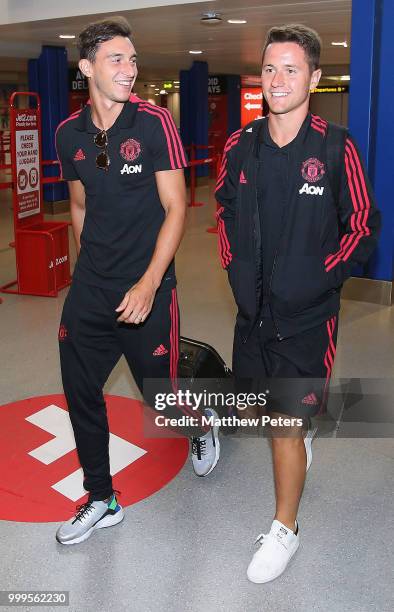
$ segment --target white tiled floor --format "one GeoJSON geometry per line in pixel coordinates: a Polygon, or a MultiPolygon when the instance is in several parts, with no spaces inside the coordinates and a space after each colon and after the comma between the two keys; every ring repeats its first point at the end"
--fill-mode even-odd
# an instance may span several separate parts
{"type": "MultiPolygon", "coordinates": [[[[222,438],[222,459],[209,479],[194,478],[189,462],[171,483],[152,497],[126,509],[126,521],[116,529],[99,531],[85,544],[65,549],[54,542],[55,524],[0,522],[2,561],[0,568],[0,589],[69,589],[72,612],[115,609],[136,612],[274,612],[387,612],[393,608],[393,498],[394,446],[392,438],[321,438],[315,441],[313,466],[308,476],[300,511],[302,546],[283,577],[267,586],[251,585],[244,574],[252,553],[254,536],[268,528],[273,514],[273,492],[270,454],[266,439],[239,436],[222,438]]],[[[57,350],[57,331],[65,290],[56,298],[4,295],[0,306],[1,364],[1,405],[27,397],[61,392],[57,350]]],[[[181,333],[209,342],[231,363],[232,330],[235,311],[225,274],[219,267],[215,236],[204,231],[213,222],[214,206],[208,187],[200,187],[199,199],[211,202],[202,208],[190,209],[187,232],[177,259],[178,287],[182,316],[181,333]]],[[[335,373],[337,377],[361,377],[394,380],[394,309],[358,302],[343,302],[335,373]]],[[[9,192],[0,192],[0,285],[15,276],[14,251],[7,246],[12,237],[9,192]]],[[[106,391],[116,395],[136,396],[136,389],[122,359],[108,380],[106,391]]]]}

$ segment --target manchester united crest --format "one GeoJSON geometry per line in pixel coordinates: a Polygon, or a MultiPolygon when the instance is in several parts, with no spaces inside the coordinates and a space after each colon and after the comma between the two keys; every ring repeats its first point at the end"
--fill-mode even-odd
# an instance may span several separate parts
{"type": "Polygon", "coordinates": [[[311,183],[315,183],[322,179],[325,173],[325,168],[324,164],[316,158],[310,158],[303,162],[301,170],[302,176],[305,180],[311,183]]]}
{"type": "Polygon", "coordinates": [[[139,156],[141,152],[141,145],[137,140],[133,139],[129,139],[121,144],[120,149],[120,155],[127,161],[131,162],[136,160],[139,156]]]}

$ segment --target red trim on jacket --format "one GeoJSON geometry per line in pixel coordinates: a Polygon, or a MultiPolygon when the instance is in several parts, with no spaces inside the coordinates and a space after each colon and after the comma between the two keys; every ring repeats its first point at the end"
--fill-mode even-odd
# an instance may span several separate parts
{"type": "Polygon", "coordinates": [[[311,114],[311,126],[314,130],[318,132],[323,136],[325,136],[327,131],[328,125],[327,121],[316,115],[311,114]]]}
{"type": "Polygon", "coordinates": [[[346,174],[353,207],[353,212],[350,217],[350,226],[353,231],[345,234],[342,238],[340,245],[340,249],[334,254],[329,255],[325,261],[326,271],[328,272],[341,262],[347,261],[352,254],[362,238],[371,234],[370,229],[368,226],[368,218],[371,205],[360,160],[355,147],[350,139],[346,139],[345,148],[345,162],[346,174]]]}
{"type": "Polygon", "coordinates": [[[223,186],[225,178],[227,174],[227,155],[230,150],[238,143],[242,129],[242,128],[232,134],[228,139],[224,148],[220,170],[218,175],[215,193],[223,186]]]}
{"type": "Polygon", "coordinates": [[[222,266],[225,270],[230,263],[231,263],[232,259],[232,254],[230,248],[230,244],[228,239],[224,222],[220,215],[224,211],[224,207],[220,207],[216,213],[217,222],[218,224],[218,244],[219,254],[222,266]]]}

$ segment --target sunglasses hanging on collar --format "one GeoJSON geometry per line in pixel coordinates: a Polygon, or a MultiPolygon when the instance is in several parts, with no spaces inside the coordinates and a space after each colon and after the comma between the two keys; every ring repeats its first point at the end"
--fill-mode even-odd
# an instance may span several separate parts
{"type": "Polygon", "coordinates": [[[99,153],[96,158],[96,167],[103,170],[108,171],[110,163],[110,159],[107,151],[108,143],[108,137],[106,131],[102,129],[102,131],[94,135],[94,143],[97,147],[105,149],[99,153]]]}

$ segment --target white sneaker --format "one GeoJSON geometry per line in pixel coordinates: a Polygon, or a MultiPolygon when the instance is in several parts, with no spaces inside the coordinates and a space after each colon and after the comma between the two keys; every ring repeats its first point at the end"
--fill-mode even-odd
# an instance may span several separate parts
{"type": "Polygon", "coordinates": [[[273,580],[282,574],[286,568],[288,563],[297,550],[299,545],[298,525],[296,521],[296,532],[294,532],[277,520],[274,520],[271,527],[270,531],[267,535],[263,534],[259,535],[255,542],[261,545],[259,550],[255,553],[247,570],[247,576],[250,581],[254,583],[265,583],[273,580]]]}
{"type": "MultiPolygon", "coordinates": [[[[200,437],[191,437],[192,449],[192,453],[191,455],[193,468],[196,475],[202,477],[206,476],[213,471],[219,459],[220,453],[220,444],[218,435],[219,431],[219,425],[213,425],[207,433],[200,437]]],[[[214,421],[219,418],[215,410],[208,408],[204,410],[206,417],[214,417],[214,421]]]]}
{"type": "Polygon", "coordinates": [[[318,428],[315,426],[314,428],[310,423],[306,434],[304,438],[304,441],[306,453],[306,472],[308,471],[311,465],[312,461],[312,442],[318,428]]]}

